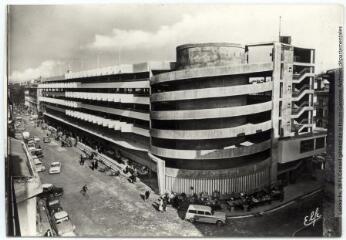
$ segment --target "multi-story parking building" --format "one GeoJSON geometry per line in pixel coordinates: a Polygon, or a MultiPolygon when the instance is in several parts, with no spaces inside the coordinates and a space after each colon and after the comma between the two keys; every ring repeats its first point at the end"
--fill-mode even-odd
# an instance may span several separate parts
{"type": "Polygon", "coordinates": [[[150,89],[149,78],[155,74],[170,70],[170,63],[156,63],[152,62],[132,65],[122,65],[113,67],[73,73],[67,73],[63,76],[51,77],[38,86],[39,90],[38,100],[42,111],[46,120],[50,125],[57,126],[63,126],[64,129],[70,131],[74,137],[77,133],[80,140],[95,148],[96,146],[106,151],[111,149],[122,156],[156,171],[156,164],[151,161],[148,155],[150,143],[150,100],[149,102],[150,89]]]}
{"type": "Polygon", "coordinates": [[[136,64],[76,73],[68,73],[63,76],[50,79],[39,85],[39,102],[47,121],[54,125],[62,125],[73,133],[78,133],[79,137],[115,149],[123,156],[148,167],[157,173],[159,192],[171,191],[188,193],[205,191],[210,193],[216,190],[222,193],[248,191],[273,183],[280,179],[292,179],[296,170],[315,154],[325,151],[325,132],[317,132],[313,121],[314,111],[313,102],[314,66],[315,50],[295,47],[288,43],[271,42],[243,46],[239,44],[222,43],[188,44],[177,47],[177,59],[175,64],[136,64]]]}
{"type": "Polygon", "coordinates": [[[200,192],[218,190],[222,192],[243,191],[251,190],[276,181],[279,178],[293,178],[292,174],[306,158],[325,150],[325,133],[318,134],[314,131],[313,114],[314,50],[299,48],[283,43],[266,43],[243,46],[236,44],[220,43],[222,44],[197,44],[178,46],[176,70],[154,76],[151,80],[151,127],[151,157],[159,163],[158,173],[162,189],[188,192],[192,190],[200,192]]]}

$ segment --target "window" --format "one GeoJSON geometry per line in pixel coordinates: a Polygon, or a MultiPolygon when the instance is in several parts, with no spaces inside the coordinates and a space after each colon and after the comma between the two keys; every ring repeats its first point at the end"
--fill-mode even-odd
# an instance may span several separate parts
{"type": "Polygon", "coordinates": [[[211,213],[209,212],[205,212],[205,215],[209,215],[210,217],[211,213]]]}
{"type": "Polygon", "coordinates": [[[284,83],[280,82],[280,96],[278,97],[282,98],[283,92],[283,84],[284,83]]]}
{"type": "Polygon", "coordinates": [[[316,141],[316,149],[323,148],[325,147],[325,138],[323,137],[321,138],[317,138],[316,141]]]}
{"type": "Polygon", "coordinates": [[[204,215],[204,212],[202,211],[197,211],[197,214],[204,215]]]}
{"type": "Polygon", "coordinates": [[[313,151],[314,147],[314,139],[310,139],[308,140],[303,140],[300,145],[300,153],[304,153],[306,152],[313,151]]]}
{"type": "Polygon", "coordinates": [[[282,101],[280,101],[279,104],[279,117],[283,116],[282,115],[282,101]]]}
{"type": "Polygon", "coordinates": [[[189,213],[193,213],[196,214],[198,212],[195,210],[189,210],[189,213]]]}

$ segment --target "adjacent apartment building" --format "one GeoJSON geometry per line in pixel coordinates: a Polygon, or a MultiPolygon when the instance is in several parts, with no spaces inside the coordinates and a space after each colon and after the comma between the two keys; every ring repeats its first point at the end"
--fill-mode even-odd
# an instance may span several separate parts
{"type": "Polygon", "coordinates": [[[246,45],[227,43],[186,44],[177,47],[177,58],[175,63],[149,63],[126,65],[80,72],[69,72],[64,75],[48,79],[38,85],[38,105],[49,125],[66,128],[75,136],[92,146],[102,143],[102,148],[110,149],[140,165],[144,165],[156,173],[160,193],[168,191],[191,193],[220,191],[222,193],[249,191],[274,183],[279,179],[286,181],[293,179],[298,168],[310,161],[312,156],[325,151],[326,132],[318,130],[314,123],[314,90],[315,50],[296,47],[285,41],[246,45]]]}
{"type": "Polygon", "coordinates": [[[24,94],[25,100],[24,104],[27,108],[32,114],[37,114],[39,109],[39,107],[37,104],[37,95],[38,97],[37,88],[37,82],[27,82],[24,87],[24,94]]]}

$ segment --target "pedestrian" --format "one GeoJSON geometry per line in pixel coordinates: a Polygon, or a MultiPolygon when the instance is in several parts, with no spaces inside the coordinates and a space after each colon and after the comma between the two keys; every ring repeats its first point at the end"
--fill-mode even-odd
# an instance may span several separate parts
{"type": "Polygon", "coordinates": [[[150,191],[148,189],[145,193],[144,199],[147,200],[148,199],[150,195],[150,191]]]}
{"type": "Polygon", "coordinates": [[[98,167],[98,160],[96,160],[94,166],[96,170],[98,167]]]}
{"type": "Polygon", "coordinates": [[[161,213],[163,210],[163,202],[162,198],[159,198],[158,209],[161,213]]]}
{"type": "Polygon", "coordinates": [[[162,203],[163,209],[163,211],[166,211],[167,203],[167,201],[165,197],[163,200],[163,205],[162,203]]]}
{"type": "Polygon", "coordinates": [[[81,193],[85,196],[87,192],[88,188],[87,189],[87,185],[84,185],[81,190],[81,193]]]}

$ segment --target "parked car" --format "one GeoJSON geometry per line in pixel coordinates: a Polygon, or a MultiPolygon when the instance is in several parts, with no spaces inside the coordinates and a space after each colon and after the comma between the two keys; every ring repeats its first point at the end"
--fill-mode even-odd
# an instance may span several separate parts
{"type": "Polygon", "coordinates": [[[36,155],[38,158],[43,158],[44,155],[43,154],[42,149],[39,149],[31,147],[29,148],[28,149],[32,156],[36,155]]]}
{"type": "Polygon", "coordinates": [[[53,216],[55,213],[63,210],[60,204],[60,202],[58,198],[52,197],[48,197],[47,200],[47,209],[50,216],[53,216]]]}
{"type": "Polygon", "coordinates": [[[75,232],[74,234],[75,227],[71,222],[68,213],[65,211],[61,211],[54,213],[53,218],[54,223],[58,236],[76,236],[75,232]]]}
{"type": "Polygon", "coordinates": [[[48,137],[44,137],[43,140],[44,143],[50,143],[51,141],[52,140],[48,137]]]}
{"type": "Polygon", "coordinates": [[[215,212],[208,206],[200,205],[190,204],[188,208],[186,213],[185,220],[187,220],[191,222],[200,222],[211,223],[215,223],[219,226],[220,226],[226,223],[226,214],[223,212],[219,212],[215,211],[215,212]]]}
{"type": "Polygon", "coordinates": [[[35,143],[39,143],[40,142],[40,138],[36,136],[34,136],[34,141],[35,143]]]}
{"type": "Polygon", "coordinates": [[[33,156],[33,161],[35,165],[36,171],[38,172],[42,172],[46,170],[45,166],[43,165],[42,161],[41,161],[35,156],[33,156]]]}
{"type": "Polygon", "coordinates": [[[61,163],[59,162],[52,162],[50,166],[49,173],[50,174],[57,174],[61,172],[61,163]]]}
{"type": "Polygon", "coordinates": [[[43,191],[40,195],[41,198],[56,197],[54,198],[62,196],[64,191],[63,192],[63,188],[55,186],[54,185],[49,183],[44,183],[46,184],[42,184],[43,191]]]}
{"type": "Polygon", "coordinates": [[[28,148],[35,148],[35,146],[36,146],[34,141],[33,140],[29,140],[27,144],[28,148]]]}

